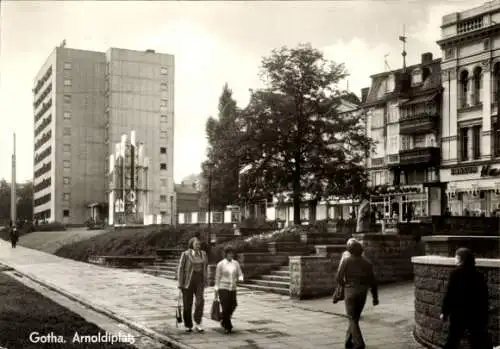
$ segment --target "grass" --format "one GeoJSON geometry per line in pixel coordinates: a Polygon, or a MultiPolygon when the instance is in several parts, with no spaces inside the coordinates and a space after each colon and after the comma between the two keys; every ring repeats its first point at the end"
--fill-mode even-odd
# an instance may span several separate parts
{"type": "MultiPolygon", "coordinates": [[[[201,234],[205,228],[201,226],[178,226],[174,227],[167,226],[163,227],[125,228],[110,231],[90,238],[86,240],[73,243],[63,246],[56,251],[54,255],[75,260],[87,262],[89,257],[93,255],[107,256],[148,256],[155,255],[157,249],[164,248],[186,248],[189,239],[197,234],[201,234]]],[[[213,225],[212,231],[226,231],[231,228],[224,226],[213,225]]]]}
{"type": "Polygon", "coordinates": [[[71,343],[76,331],[81,335],[94,335],[105,332],[95,325],[84,320],[84,319],[5,274],[0,274],[0,312],[0,346],[12,349],[16,348],[31,349],[47,348],[56,349],[75,349],[79,348],[98,349],[102,348],[117,349],[135,349],[132,345],[121,343],[112,345],[108,343],[71,343]],[[44,335],[52,333],[56,336],[64,336],[67,344],[57,343],[44,344],[30,342],[30,335],[33,331],[44,335]]]}

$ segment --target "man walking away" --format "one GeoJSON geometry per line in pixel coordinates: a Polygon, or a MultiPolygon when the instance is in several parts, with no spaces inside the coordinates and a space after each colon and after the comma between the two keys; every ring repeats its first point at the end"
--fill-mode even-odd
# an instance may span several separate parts
{"type": "Polygon", "coordinates": [[[19,237],[18,232],[18,231],[15,225],[11,228],[10,235],[10,236],[12,247],[12,248],[16,248],[17,242],[19,237]]]}
{"type": "Polygon", "coordinates": [[[363,256],[363,248],[360,242],[353,238],[348,240],[347,247],[348,253],[344,253],[337,272],[337,283],[344,288],[344,293],[346,312],[349,319],[349,325],[346,335],[345,348],[350,349],[364,349],[365,345],[359,324],[360,318],[366,301],[368,290],[371,290],[374,306],[378,305],[378,292],[372,264],[363,256]]]}

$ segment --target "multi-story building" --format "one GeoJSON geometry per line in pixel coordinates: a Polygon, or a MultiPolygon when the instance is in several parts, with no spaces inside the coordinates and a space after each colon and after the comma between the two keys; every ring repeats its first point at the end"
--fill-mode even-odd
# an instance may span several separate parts
{"type": "Polygon", "coordinates": [[[397,221],[419,220],[423,217],[442,213],[442,192],[439,182],[439,173],[440,155],[439,151],[441,102],[441,59],[433,59],[432,53],[423,53],[420,63],[400,69],[381,73],[372,76],[371,88],[363,89],[362,96],[363,107],[367,116],[367,135],[375,141],[376,145],[367,162],[370,179],[369,184],[373,193],[371,200],[372,207],[383,217],[397,221]]]}
{"type": "Polygon", "coordinates": [[[151,157],[150,186],[153,192],[150,196],[150,213],[161,215],[163,220],[168,223],[171,215],[176,213],[168,197],[174,196],[173,168],[174,72],[174,59],[172,55],[156,53],[150,49],[144,52],[111,48],[106,53],[72,49],[62,46],[55,49],[42,67],[35,80],[34,97],[35,130],[34,149],[34,218],[73,224],[83,224],[98,205],[102,212],[107,212],[108,188],[107,178],[109,155],[113,153],[115,144],[121,140],[121,136],[135,129],[138,139],[144,140],[144,152],[151,157]]]}
{"type": "Polygon", "coordinates": [[[441,180],[447,183],[447,206],[453,215],[480,215],[491,216],[498,213],[500,206],[500,121],[498,108],[500,96],[500,1],[495,0],[473,9],[447,15],[442,18],[441,39],[437,42],[442,50],[444,57],[441,64],[443,86],[442,151],[441,180]]]}

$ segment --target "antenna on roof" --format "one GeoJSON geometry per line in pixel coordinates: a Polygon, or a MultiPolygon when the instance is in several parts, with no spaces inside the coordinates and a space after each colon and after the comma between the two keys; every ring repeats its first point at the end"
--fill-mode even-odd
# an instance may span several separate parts
{"type": "Polygon", "coordinates": [[[405,35],[405,26],[403,23],[403,35],[401,36],[399,36],[399,40],[403,42],[403,49],[402,53],[403,61],[403,71],[406,71],[406,54],[407,56],[406,47],[406,41],[407,37],[405,35]]]}
{"type": "Polygon", "coordinates": [[[390,71],[391,70],[389,65],[388,62],[387,58],[389,55],[389,53],[388,53],[384,55],[384,61],[385,69],[386,71],[390,71]]]}
{"type": "Polygon", "coordinates": [[[65,39],[61,42],[60,47],[63,48],[66,46],[66,39],[65,39]]]}

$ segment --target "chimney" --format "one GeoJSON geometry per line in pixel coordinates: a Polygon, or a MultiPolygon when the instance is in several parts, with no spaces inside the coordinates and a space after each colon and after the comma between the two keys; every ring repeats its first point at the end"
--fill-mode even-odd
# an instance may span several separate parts
{"type": "Polygon", "coordinates": [[[369,87],[365,88],[362,88],[361,91],[361,102],[364,103],[366,102],[368,96],[369,88],[369,87]]]}
{"type": "Polygon", "coordinates": [[[428,52],[421,54],[421,64],[424,65],[431,63],[433,59],[433,57],[432,53],[428,52]]]}

